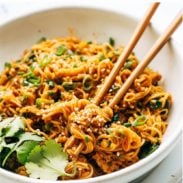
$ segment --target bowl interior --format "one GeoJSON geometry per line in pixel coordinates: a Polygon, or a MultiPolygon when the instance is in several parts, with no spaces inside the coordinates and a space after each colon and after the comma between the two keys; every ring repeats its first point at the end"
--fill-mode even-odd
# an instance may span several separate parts
{"type": "MultiPolygon", "coordinates": [[[[4,66],[4,63],[19,57],[23,50],[30,47],[32,45],[39,39],[44,36],[45,37],[51,38],[63,36],[67,36],[73,34],[83,39],[90,40],[95,40],[99,42],[104,42],[108,41],[109,37],[113,37],[116,41],[116,45],[126,45],[136,26],[137,22],[136,20],[125,15],[108,11],[89,8],[68,8],[64,8],[51,10],[49,11],[45,11],[24,17],[0,27],[0,69],[2,70],[4,66]]],[[[181,51],[181,46],[174,41],[167,44],[155,58],[150,66],[155,70],[161,73],[163,77],[161,84],[165,86],[166,90],[173,94],[173,104],[169,120],[169,125],[163,140],[162,146],[172,143],[175,139],[177,134],[182,127],[182,118],[181,111],[183,107],[182,99],[183,83],[183,54],[181,51]]],[[[141,60],[155,41],[159,34],[155,30],[154,26],[149,26],[140,40],[135,49],[136,56],[141,60]]]]}

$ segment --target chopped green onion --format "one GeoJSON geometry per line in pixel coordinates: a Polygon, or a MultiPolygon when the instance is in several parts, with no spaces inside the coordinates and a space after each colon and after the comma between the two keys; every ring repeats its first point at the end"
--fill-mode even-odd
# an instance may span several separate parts
{"type": "Polygon", "coordinates": [[[41,108],[42,104],[42,99],[41,98],[37,98],[36,101],[36,106],[39,108],[41,108]]]}
{"type": "Polygon", "coordinates": [[[29,61],[33,62],[37,61],[37,59],[34,53],[31,52],[29,57],[28,60],[29,61]]]}
{"type": "Polygon", "coordinates": [[[41,61],[39,65],[42,69],[43,68],[48,65],[51,61],[52,59],[50,57],[49,58],[47,54],[41,61]]]}
{"type": "Polygon", "coordinates": [[[83,89],[86,91],[88,91],[92,89],[93,87],[93,79],[90,75],[86,75],[83,79],[82,86],[83,84],[83,89]]]}
{"type": "Polygon", "coordinates": [[[31,72],[29,73],[24,77],[23,84],[25,86],[39,86],[41,82],[41,79],[36,76],[31,72]]]}
{"type": "Polygon", "coordinates": [[[23,103],[27,103],[29,97],[27,95],[23,95],[23,103]]]}
{"type": "Polygon", "coordinates": [[[63,86],[65,90],[70,91],[68,90],[72,90],[76,87],[76,83],[70,82],[63,82],[62,85],[63,86]]]}
{"type": "Polygon", "coordinates": [[[131,69],[132,65],[133,65],[133,61],[127,59],[127,60],[124,65],[124,69],[131,69]]]}
{"type": "Polygon", "coordinates": [[[112,133],[111,128],[107,128],[106,130],[106,134],[108,134],[108,135],[112,133]]]}
{"type": "Polygon", "coordinates": [[[41,37],[37,42],[37,43],[41,43],[47,40],[47,38],[45,37],[41,37]]]}
{"type": "Polygon", "coordinates": [[[60,91],[59,90],[55,92],[51,91],[49,91],[48,94],[55,102],[58,102],[59,100],[62,96],[60,91]]]}
{"type": "Polygon", "coordinates": [[[119,121],[119,117],[120,117],[119,113],[115,113],[112,119],[112,121],[117,122],[115,121],[119,121]]]}
{"type": "Polygon", "coordinates": [[[99,57],[99,61],[101,61],[105,59],[104,55],[102,54],[100,54],[99,57]]]}
{"type": "Polygon", "coordinates": [[[92,41],[88,41],[87,44],[92,44],[92,41]]]}
{"type": "Polygon", "coordinates": [[[120,88],[120,86],[118,85],[114,85],[116,84],[112,85],[111,89],[109,91],[110,93],[117,92],[120,88]]]}
{"type": "Polygon", "coordinates": [[[129,127],[134,126],[132,127],[140,126],[145,124],[147,120],[147,117],[143,115],[138,117],[137,116],[137,120],[136,118],[132,123],[128,122],[123,123],[123,124],[125,127],[129,127]]]}
{"type": "Polygon", "coordinates": [[[49,86],[50,88],[54,88],[55,84],[52,80],[47,80],[46,82],[49,86]]]}
{"type": "Polygon", "coordinates": [[[149,107],[154,110],[158,109],[162,107],[162,105],[161,101],[157,100],[152,100],[151,102],[150,100],[149,107]]]}
{"type": "Polygon", "coordinates": [[[51,96],[53,96],[54,93],[56,93],[52,91],[48,91],[48,95],[51,96]]]}
{"type": "Polygon", "coordinates": [[[11,68],[11,63],[7,62],[3,65],[6,66],[4,67],[11,68]]]}
{"type": "Polygon", "coordinates": [[[33,64],[31,64],[29,68],[30,68],[30,71],[34,71],[35,68],[33,64]]]}
{"type": "Polygon", "coordinates": [[[138,117],[137,118],[132,124],[132,126],[136,127],[134,126],[140,126],[145,124],[147,120],[147,117],[143,115],[138,117]]]}
{"type": "Polygon", "coordinates": [[[90,140],[88,136],[86,134],[85,137],[85,141],[86,143],[90,142],[90,140]]]}
{"type": "Polygon", "coordinates": [[[83,62],[87,62],[87,59],[82,56],[80,56],[80,61],[83,62]]]}
{"type": "Polygon", "coordinates": [[[115,45],[115,41],[111,36],[109,39],[109,43],[112,47],[113,46],[115,45]]]}
{"type": "Polygon", "coordinates": [[[52,127],[52,123],[46,123],[44,126],[44,128],[46,132],[50,132],[50,131],[52,127]]]}
{"type": "Polygon", "coordinates": [[[65,46],[66,45],[62,45],[58,47],[55,54],[56,56],[60,56],[64,54],[67,49],[65,46]]]}
{"type": "Polygon", "coordinates": [[[73,65],[73,68],[77,68],[78,67],[76,63],[73,65]]]}
{"type": "Polygon", "coordinates": [[[128,127],[132,126],[132,124],[128,122],[122,124],[126,127],[128,127]]]}
{"type": "Polygon", "coordinates": [[[138,156],[139,156],[140,159],[144,158],[151,154],[158,149],[159,145],[160,144],[152,144],[149,142],[148,142],[144,143],[144,144],[141,148],[138,156]]]}
{"type": "Polygon", "coordinates": [[[111,146],[112,142],[110,141],[108,141],[108,143],[107,147],[109,148],[111,146]]]}
{"type": "Polygon", "coordinates": [[[170,105],[168,101],[166,101],[165,106],[166,109],[169,109],[170,105]]]}

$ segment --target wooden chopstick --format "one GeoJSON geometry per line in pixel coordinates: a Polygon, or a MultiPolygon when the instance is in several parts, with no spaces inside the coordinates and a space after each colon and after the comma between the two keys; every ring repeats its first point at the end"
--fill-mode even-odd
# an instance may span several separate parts
{"type": "Polygon", "coordinates": [[[145,15],[141,21],[140,21],[128,44],[125,48],[121,55],[119,57],[117,61],[109,75],[106,79],[102,87],[99,91],[94,99],[94,103],[97,105],[98,105],[105,94],[113,83],[114,80],[121,68],[137,43],[145,29],[148,25],[152,16],[159,5],[160,3],[158,2],[154,2],[156,3],[152,3],[145,14],[145,15]]]}
{"type": "Polygon", "coordinates": [[[178,27],[182,22],[183,16],[182,12],[180,12],[176,17],[170,24],[165,31],[158,39],[141,62],[138,65],[125,82],[122,86],[118,91],[114,97],[109,104],[110,107],[113,108],[119,102],[126,92],[133,82],[139,75],[147,66],[152,60],[164,45],[166,44],[170,37],[173,33],[178,27]]]}

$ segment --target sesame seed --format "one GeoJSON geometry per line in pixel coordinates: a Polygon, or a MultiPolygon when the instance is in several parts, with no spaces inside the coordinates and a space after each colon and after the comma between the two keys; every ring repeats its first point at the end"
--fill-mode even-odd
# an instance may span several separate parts
{"type": "Polygon", "coordinates": [[[78,170],[81,171],[82,171],[82,168],[79,167],[78,170]]]}
{"type": "Polygon", "coordinates": [[[120,152],[118,152],[115,154],[119,157],[120,156],[120,152]]]}

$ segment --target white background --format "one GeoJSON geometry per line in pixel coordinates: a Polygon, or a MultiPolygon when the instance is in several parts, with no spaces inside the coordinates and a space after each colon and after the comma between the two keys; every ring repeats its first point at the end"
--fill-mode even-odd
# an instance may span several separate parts
{"type": "MultiPolygon", "coordinates": [[[[94,4],[97,6],[113,6],[114,9],[118,9],[125,4],[127,13],[131,15],[136,15],[137,18],[140,18],[143,14],[147,6],[150,1],[131,1],[127,3],[125,2],[127,1],[113,0],[66,0],[68,1],[62,0],[4,0],[0,0],[0,25],[5,22],[11,19],[19,16],[22,14],[45,7],[53,7],[64,4],[70,2],[78,5],[82,3],[87,4],[94,4]]],[[[174,149],[166,159],[153,171],[141,182],[143,183],[179,183],[183,182],[182,175],[182,138],[180,137],[176,146],[174,149]]],[[[157,11],[156,16],[152,19],[153,25],[162,25],[158,26],[160,31],[163,31],[168,24],[183,7],[183,1],[179,0],[163,1],[157,11]]],[[[176,32],[173,36],[177,41],[181,43],[183,49],[183,25],[176,31],[176,32]]],[[[0,180],[1,183],[1,177],[0,180]]]]}

